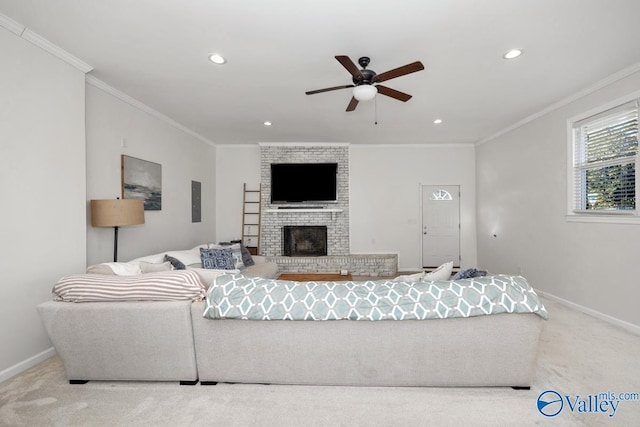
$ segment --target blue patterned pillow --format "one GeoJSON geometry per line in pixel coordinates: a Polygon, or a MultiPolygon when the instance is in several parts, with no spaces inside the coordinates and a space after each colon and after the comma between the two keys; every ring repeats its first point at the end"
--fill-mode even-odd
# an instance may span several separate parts
{"type": "Polygon", "coordinates": [[[208,269],[216,269],[231,270],[235,269],[235,263],[231,249],[226,248],[222,249],[212,249],[200,248],[200,250],[203,268],[208,269]]]}
{"type": "Polygon", "coordinates": [[[452,279],[453,280],[465,279],[470,278],[483,277],[487,275],[487,271],[482,270],[478,270],[474,268],[470,268],[468,269],[459,271],[452,279]]]}

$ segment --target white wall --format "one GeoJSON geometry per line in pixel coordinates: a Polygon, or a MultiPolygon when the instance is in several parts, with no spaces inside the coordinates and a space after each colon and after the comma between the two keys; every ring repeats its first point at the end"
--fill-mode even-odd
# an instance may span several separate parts
{"type": "Polygon", "coordinates": [[[105,199],[121,197],[121,154],[161,164],[162,168],[162,209],[158,211],[145,211],[145,224],[119,228],[118,261],[124,261],[141,256],[173,249],[184,249],[193,247],[200,243],[215,240],[215,147],[132,105],[88,82],[86,90],[87,130],[87,203],[86,211],[87,247],[87,264],[113,261],[113,228],[91,228],[88,204],[89,199],[105,199]],[[202,222],[191,223],[191,180],[202,182],[202,222]],[[121,147],[123,138],[127,147],[121,147]]]}
{"type": "Polygon", "coordinates": [[[351,253],[376,253],[399,252],[399,270],[420,270],[422,265],[421,258],[422,232],[421,185],[460,185],[461,195],[460,203],[461,219],[461,267],[476,267],[476,229],[475,160],[474,147],[469,145],[451,146],[410,145],[406,146],[384,146],[352,144],[350,148],[351,253]]]}
{"type": "Polygon", "coordinates": [[[242,215],[243,183],[247,183],[248,188],[257,189],[261,181],[261,169],[260,146],[256,145],[217,145],[216,150],[216,232],[218,241],[226,241],[240,239],[242,230],[242,215]]]}
{"type": "Polygon", "coordinates": [[[0,50],[2,57],[0,64],[0,156],[3,164],[0,170],[0,185],[3,191],[0,224],[0,257],[2,268],[0,280],[0,381],[27,367],[51,346],[36,310],[36,305],[51,298],[51,287],[61,276],[82,270],[85,263],[85,188],[84,101],[85,79],[84,73],[0,27],[0,50]]]}
{"type": "MultiPolygon", "coordinates": [[[[462,194],[461,203],[461,253],[463,266],[476,266],[475,187],[474,146],[377,146],[351,144],[350,149],[350,241],[352,253],[399,253],[399,268],[405,270],[421,270],[421,204],[420,185],[460,185],[462,194]]],[[[224,145],[217,146],[216,180],[217,218],[216,226],[218,240],[238,239],[241,231],[242,182],[257,185],[260,181],[260,149],[257,144],[237,147],[224,145]]]]}
{"type": "Polygon", "coordinates": [[[567,120],[571,118],[640,89],[640,73],[636,73],[567,104],[491,141],[477,147],[478,229],[478,250],[480,264],[494,272],[516,273],[521,272],[535,288],[593,310],[639,326],[640,314],[637,303],[640,298],[638,255],[640,251],[640,226],[636,224],[605,224],[567,222],[565,218],[567,211],[567,120]]]}

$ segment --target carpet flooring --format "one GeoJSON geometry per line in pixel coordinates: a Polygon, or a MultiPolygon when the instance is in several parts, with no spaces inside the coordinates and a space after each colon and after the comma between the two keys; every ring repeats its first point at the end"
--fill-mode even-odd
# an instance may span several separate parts
{"type": "Polygon", "coordinates": [[[60,358],[54,357],[0,384],[0,426],[260,426],[501,426],[640,426],[640,400],[619,401],[613,416],[611,406],[594,405],[593,396],[602,393],[640,393],[640,337],[622,329],[544,298],[550,317],[543,329],[534,384],[531,390],[513,390],[509,388],[398,388],[221,384],[214,386],[181,386],[176,383],[129,382],[90,382],[84,385],[68,385],[60,358]],[[549,388],[566,397],[562,411],[556,417],[546,417],[539,413],[536,404],[539,395],[549,388]],[[585,412],[596,407],[609,412],[585,412]]]}

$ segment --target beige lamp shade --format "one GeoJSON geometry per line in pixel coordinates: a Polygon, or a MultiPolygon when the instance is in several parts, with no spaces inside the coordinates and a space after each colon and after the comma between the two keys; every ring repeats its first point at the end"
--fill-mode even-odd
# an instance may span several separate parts
{"type": "Polygon", "coordinates": [[[91,200],[91,225],[95,227],[115,227],[140,224],[145,224],[144,213],[144,204],[143,200],[133,199],[106,199],[104,200],[91,200]]]}

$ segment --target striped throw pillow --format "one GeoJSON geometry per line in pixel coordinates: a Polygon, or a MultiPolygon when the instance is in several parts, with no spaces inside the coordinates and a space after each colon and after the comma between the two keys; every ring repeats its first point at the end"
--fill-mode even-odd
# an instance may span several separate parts
{"type": "Polygon", "coordinates": [[[126,276],[86,274],[72,275],[61,278],[54,286],[52,291],[54,300],[72,302],[123,301],[140,301],[185,300],[199,301],[205,298],[206,289],[197,273],[193,271],[178,270],[155,273],[151,273],[135,276],[126,276]]]}

